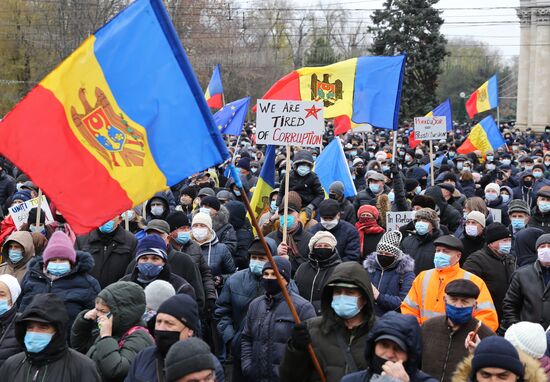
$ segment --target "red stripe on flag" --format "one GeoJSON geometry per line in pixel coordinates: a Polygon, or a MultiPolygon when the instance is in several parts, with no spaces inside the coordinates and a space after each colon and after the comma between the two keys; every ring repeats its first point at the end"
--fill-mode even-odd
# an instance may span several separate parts
{"type": "Polygon", "coordinates": [[[207,101],[208,106],[211,108],[217,108],[219,109],[223,107],[223,95],[221,92],[220,94],[216,94],[211,96],[207,101]]]}
{"type": "Polygon", "coordinates": [[[346,115],[342,115],[342,116],[335,117],[333,121],[334,125],[334,134],[337,135],[345,134],[347,132],[351,129],[351,122],[350,117],[346,115]]]}
{"type": "Polygon", "coordinates": [[[474,150],[478,150],[478,148],[473,145],[469,138],[467,138],[463,143],[457,150],[458,153],[461,154],[466,154],[476,151],[474,150]]]}
{"type": "Polygon", "coordinates": [[[413,149],[414,149],[419,145],[423,142],[415,139],[415,134],[414,129],[409,136],[409,146],[413,149]]]}
{"type": "Polygon", "coordinates": [[[110,175],[106,169],[78,140],[71,129],[67,120],[64,108],[52,92],[38,85],[8,114],[0,124],[0,152],[12,161],[40,187],[67,219],[76,233],[84,234],[113,218],[113,211],[123,211],[131,207],[132,203],[124,189],[110,175]]]}
{"type": "Polygon", "coordinates": [[[470,97],[466,102],[465,106],[467,113],[469,116],[469,118],[473,118],[478,112],[477,111],[477,89],[470,97]]]}
{"type": "MultiPolygon", "coordinates": [[[[294,71],[282,78],[275,83],[260,99],[286,100],[302,100],[300,90],[300,83],[299,76],[298,72],[294,71]]],[[[256,105],[251,109],[256,113],[256,105]]]]}

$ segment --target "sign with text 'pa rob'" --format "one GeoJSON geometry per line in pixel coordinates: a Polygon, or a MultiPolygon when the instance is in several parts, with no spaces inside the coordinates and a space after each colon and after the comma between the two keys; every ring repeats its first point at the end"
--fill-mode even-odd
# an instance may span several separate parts
{"type": "Polygon", "coordinates": [[[437,140],[446,139],[447,130],[446,127],[446,116],[433,116],[431,117],[414,117],[414,126],[415,140],[437,140]]]}
{"type": "Polygon", "coordinates": [[[256,129],[256,144],[286,145],[306,147],[317,147],[322,145],[322,140],[325,128],[324,123],[323,106],[321,102],[303,101],[259,100],[257,104],[256,129]]]}
{"type": "Polygon", "coordinates": [[[405,225],[414,220],[414,211],[402,211],[398,212],[386,212],[386,231],[398,230],[401,226],[405,225]]]}

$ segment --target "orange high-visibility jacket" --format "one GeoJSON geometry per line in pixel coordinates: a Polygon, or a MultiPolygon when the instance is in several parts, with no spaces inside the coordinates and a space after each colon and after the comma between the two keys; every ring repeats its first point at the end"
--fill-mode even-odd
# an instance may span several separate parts
{"type": "Polygon", "coordinates": [[[427,320],[433,317],[445,314],[445,304],[444,300],[445,288],[449,282],[458,279],[466,279],[475,283],[480,290],[480,294],[477,300],[477,307],[474,312],[473,316],[495,331],[499,328],[498,319],[491,295],[486,285],[482,279],[475,275],[462,269],[458,263],[445,269],[432,269],[422,272],[416,277],[408,294],[401,304],[401,313],[413,315],[418,319],[420,326],[427,320]]]}

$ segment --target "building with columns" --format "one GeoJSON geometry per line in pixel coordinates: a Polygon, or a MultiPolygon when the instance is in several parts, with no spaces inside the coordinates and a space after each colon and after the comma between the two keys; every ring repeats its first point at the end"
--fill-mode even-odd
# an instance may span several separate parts
{"type": "Polygon", "coordinates": [[[520,49],[519,64],[516,126],[521,127],[530,127],[536,131],[542,131],[546,125],[550,125],[550,0],[520,0],[520,6],[517,10],[517,14],[520,21],[520,49]]]}

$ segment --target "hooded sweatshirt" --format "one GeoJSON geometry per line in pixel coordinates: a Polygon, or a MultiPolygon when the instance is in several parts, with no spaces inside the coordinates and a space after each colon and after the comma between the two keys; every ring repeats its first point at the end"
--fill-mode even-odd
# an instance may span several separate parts
{"type": "Polygon", "coordinates": [[[32,237],[30,233],[26,231],[16,231],[7,238],[2,248],[2,258],[7,261],[0,266],[0,274],[9,274],[17,278],[17,279],[21,285],[21,283],[26,272],[27,272],[28,264],[31,259],[35,254],[35,250],[32,237]],[[8,254],[9,250],[9,242],[11,241],[16,242],[24,248],[23,259],[17,263],[13,263],[9,258],[8,254]]]}

